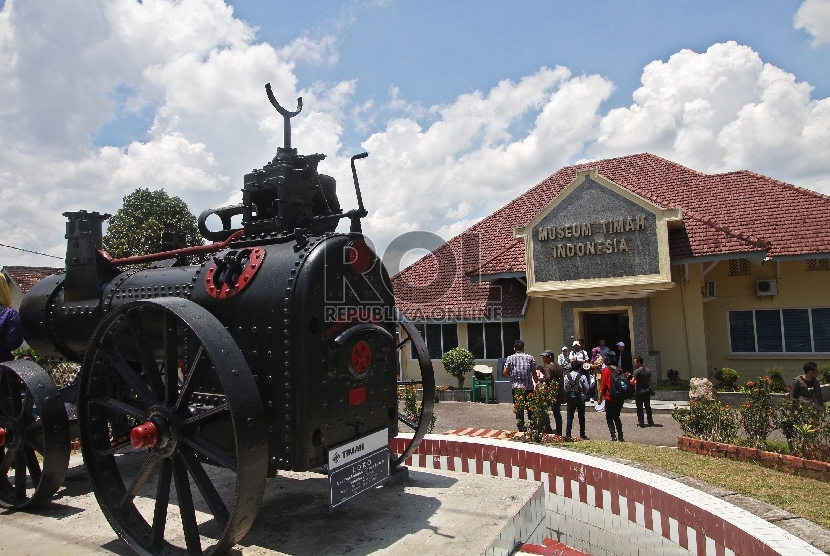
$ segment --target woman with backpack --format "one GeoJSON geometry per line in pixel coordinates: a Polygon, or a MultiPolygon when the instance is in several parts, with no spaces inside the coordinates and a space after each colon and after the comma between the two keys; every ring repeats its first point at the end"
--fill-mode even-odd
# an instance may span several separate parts
{"type": "Polygon", "coordinates": [[[588,393],[589,388],[587,378],[582,372],[582,363],[575,361],[572,365],[570,371],[566,373],[563,380],[565,397],[567,401],[567,408],[566,431],[565,438],[571,438],[574,413],[577,412],[580,431],[580,438],[584,440],[588,440],[585,431],[585,398],[588,393]]]}
{"type": "Polygon", "coordinates": [[[605,408],[606,420],[612,441],[624,442],[623,430],[620,415],[626,395],[623,382],[627,382],[630,390],[630,379],[623,370],[617,367],[617,355],[613,352],[609,352],[605,357],[605,365],[602,370],[601,385],[601,396],[605,401],[605,408]]]}

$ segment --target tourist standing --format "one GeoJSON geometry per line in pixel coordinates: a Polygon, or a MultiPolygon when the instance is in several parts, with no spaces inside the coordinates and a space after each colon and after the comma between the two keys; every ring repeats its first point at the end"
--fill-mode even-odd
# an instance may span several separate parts
{"type": "Polygon", "coordinates": [[[806,362],[803,367],[803,374],[794,378],[792,382],[788,395],[792,399],[799,400],[805,403],[813,403],[820,412],[823,408],[824,403],[819,382],[817,379],[818,372],[816,363],[812,362],[806,362]]]}
{"type": "Polygon", "coordinates": [[[582,364],[588,361],[588,356],[587,352],[583,349],[581,344],[578,340],[573,342],[571,352],[569,356],[569,361],[572,365],[578,362],[580,369],[582,364]]]}
{"type": "Polygon", "coordinates": [[[566,438],[571,438],[574,413],[577,412],[580,432],[580,437],[584,440],[588,439],[585,432],[585,398],[588,393],[589,385],[586,377],[575,363],[573,367],[564,375],[563,383],[567,405],[566,438]]]}
{"type": "Polygon", "coordinates": [[[526,410],[530,421],[531,412],[526,399],[527,393],[532,392],[534,388],[533,374],[536,368],[535,359],[524,352],[526,344],[521,340],[515,340],[514,345],[514,354],[507,357],[503,370],[503,375],[511,379],[513,398],[517,424],[517,429],[523,433],[526,429],[524,415],[526,410]]]}
{"type": "Polygon", "coordinates": [[[618,367],[623,370],[629,374],[633,372],[633,367],[631,358],[631,354],[626,350],[626,346],[624,342],[620,341],[617,344],[617,355],[618,367]]]}
{"type": "Polygon", "coordinates": [[[544,367],[544,378],[547,382],[556,384],[557,388],[557,393],[555,398],[551,404],[551,408],[556,428],[552,432],[558,436],[562,436],[562,421],[561,406],[565,401],[564,382],[563,382],[565,370],[562,365],[553,362],[554,352],[551,350],[546,350],[541,354],[543,359],[544,367]]]}
{"type": "Polygon", "coordinates": [[[599,341],[599,345],[595,348],[594,349],[599,351],[600,355],[603,357],[609,352],[612,350],[610,348],[606,346],[606,340],[604,339],[600,339],[599,341]]]}
{"type": "Polygon", "coordinates": [[[652,375],[649,369],[643,367],[643,359],[640,355],[633,358],[634,372],[632,382],[635,387],[635,401],[639,427],[644,427],[644,409],[647,419],[648,426],[654,425],[650,403],[652,375]]]}
{"type": "Polygon", "coordinates": [[[561,354],[557,357],[557,363],[564,368],[569,368],[570,364],[569,356],[570,352],[569,348],[563,345],[561,354]]]}
{"type": "Polygon", "coordinates": [[[615,353],[609,352],[606,356],[601,381],[601,395],[605,402],[606,422],[610,432],[612,441],[624,441],[623,431],[620,416],[624,401],[624,399],[613,395],[612,388],[612,381],[617,370],[617,357],[615,353]]]}

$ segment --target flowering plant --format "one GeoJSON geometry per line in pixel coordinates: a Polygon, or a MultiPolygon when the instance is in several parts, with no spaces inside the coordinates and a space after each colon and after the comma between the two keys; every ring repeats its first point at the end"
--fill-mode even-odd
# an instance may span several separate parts
{"type": "Polygon", "coordinates": [[[532,441],[537,442],[541,442],[545,428],[550,425],[548,413],[548,409],[556,398],[558,386],[558,383],[552,381],[550,382],[542,382],[532,391],[527,394],[525,402],[530,414],[530,436],[532,441]]]}
{"type": "MultiPolygon", "coordinates": [[[[423,409],[423,404],[417,403],[417,396],[416,389],[411,385],[407,385],[398,388],[398,399],[404,403],[404,412],[406,416],[410,421],[417,422],[420,420],[423,409]]],[[[437,416],[433,413],[427,433],[433,432],[437,416]]]]}
{"type": "Polygon", "coordinates": [[[692,401],[687,408],[678,408],[672,412],[672,417],[680,424],[683,435],[704,440],[727,443],[731,443],[735,441],[740,426],[737,412],[729,406],[722,406],[718,401],[692,401]]]}
{"type": "Polygon", "coordinates": [[[747,393],[747,398],[740,408],[740,420],[748,443],[755,448],[764,449],[769,435],[774,429],[775,421],[775,407],[773,403],[771,394],[776,388],[775,382],[768,376],[762,376],[757,382],[749,381],[740,389],[747,393]]]}
{"type": "Polygon", "coordinates": [[[517,388],[513,390],[514,408],[514,413],[516,416],[517,426],[517,430],[521,432],[525,432],[526,428],[524,421],[524,414],[526,407],[526,392],[524,388],[517,388]]]}

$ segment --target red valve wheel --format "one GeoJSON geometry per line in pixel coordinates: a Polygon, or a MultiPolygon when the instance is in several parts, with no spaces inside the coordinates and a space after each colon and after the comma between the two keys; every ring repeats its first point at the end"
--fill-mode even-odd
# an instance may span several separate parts
{"type": "Polygon", "coordinates": [[[351,365],[355,372],[359,374],[365,373],[370,368],[372,352],[370,347],[366,342],[361,340],[355,343],[351,352],[351,365]]]}
{"type": "Polygon", "coordinates": [[[0,428],[0,447],[5,445],[6,439],[6,431],[4,428],[0,428]]]}
{"type": "Polygon", "coordinates": [[[158,439],[158,433],[155,424],[150,421],[148,421],[133,428],[130,433],[130,439],[132,446],[138,449],[155,447],[158,439]]]}

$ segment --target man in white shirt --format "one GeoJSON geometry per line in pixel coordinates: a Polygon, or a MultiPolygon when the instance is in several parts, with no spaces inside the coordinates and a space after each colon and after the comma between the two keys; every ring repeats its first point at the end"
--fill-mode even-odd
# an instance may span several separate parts
{"type": "Polygon", "coordinates": [[[562,346],[562,353],[558,356],[557,360],[557,364],[567,369],[571,368],[570,367],[569,352],[569,348],[566,346],[562,346]]]}
{"type": "Polygon", "coordinates": [[[582,347],[579,341],[574,341],[573,344],[572,350],[569,357],[569,361],[572,365],[574,362],[578,363],[580,367],[584,363],[589,361],[589,357],[586,351],[582,347]]]}

